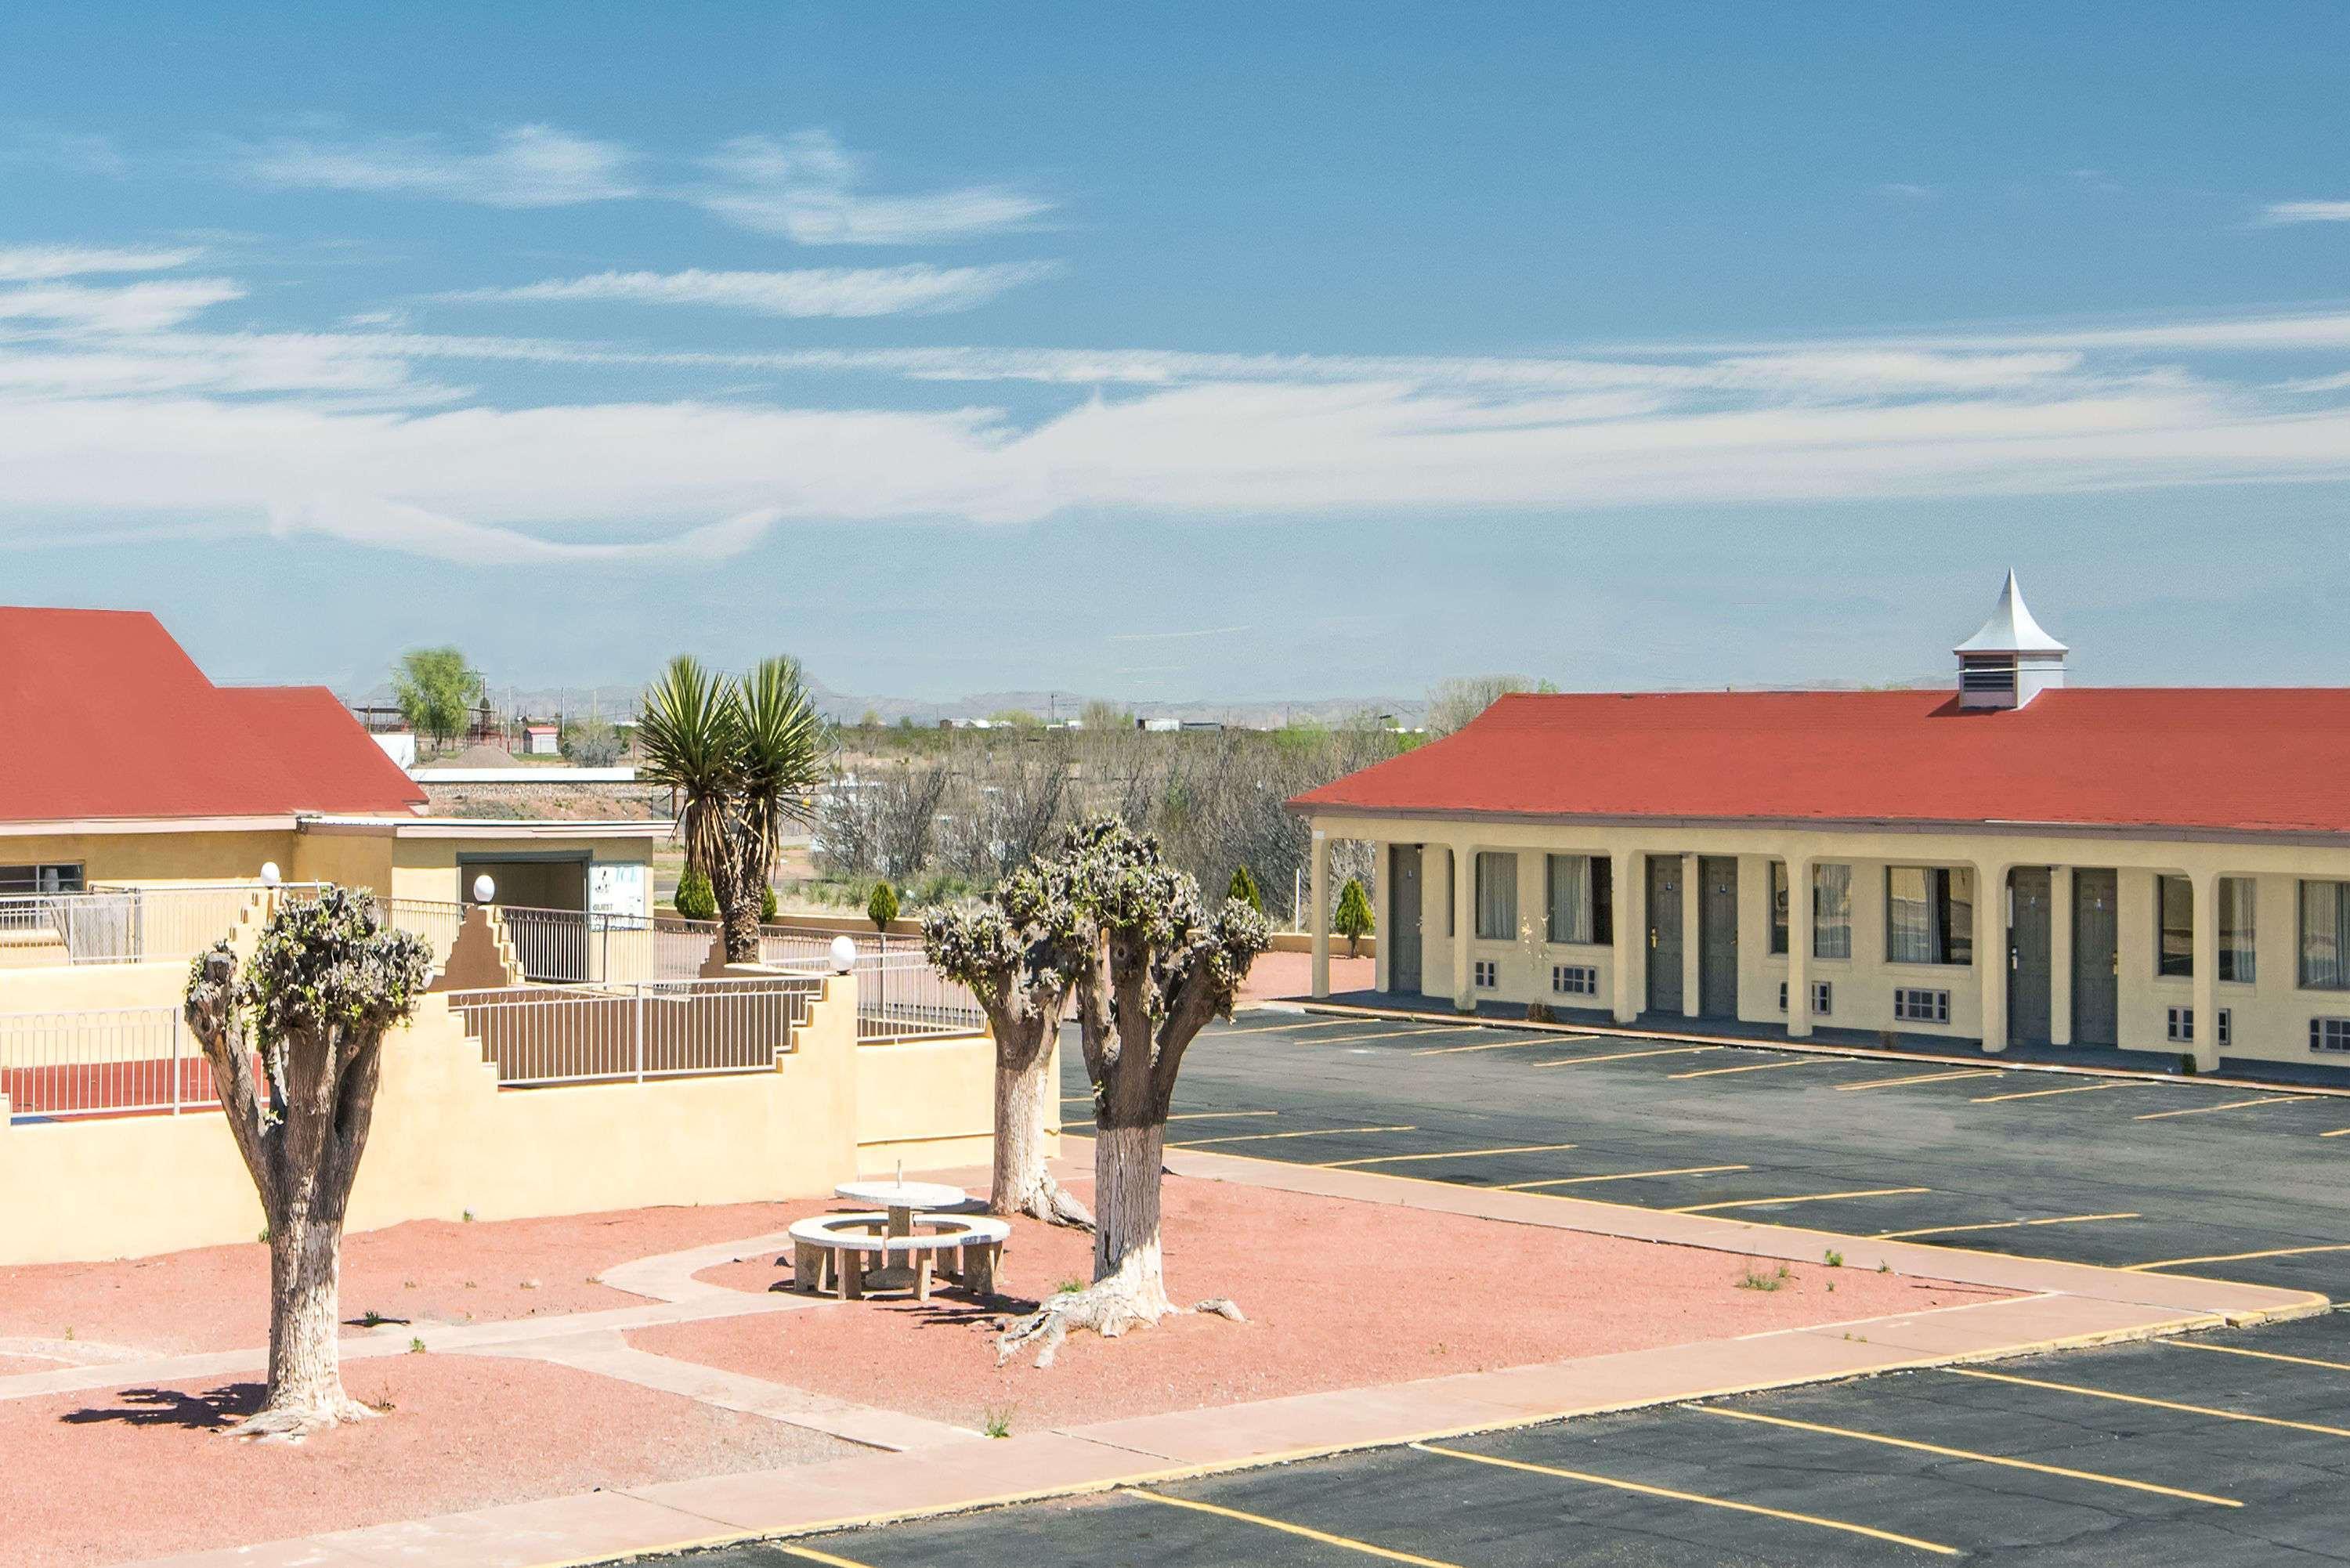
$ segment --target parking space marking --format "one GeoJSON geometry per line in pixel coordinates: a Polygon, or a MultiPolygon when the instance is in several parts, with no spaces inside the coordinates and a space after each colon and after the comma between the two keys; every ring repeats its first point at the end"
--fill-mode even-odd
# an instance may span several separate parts
{"type": "Polygon", "coordinates": [[[1277,1116],[1281,1114],[1275,1110],[1246,1110],[1243,1111],[1186,1113],[1170,1114],[1166,1119],[1169,1123],[1204,1119],[1229,1119],[1277,1116]]]}
{"type": "Polygon", "coordinates": [[[1226,1028],[1212,1031],[1214,1037],[1352,1025],[1358,1026],[1377,1020],[1349,1016],[1304,1023],[1255,1025],[1244,1028],[1226,1028]]]}
{"type": "Polygon", "coordinates": [[[2315,1136],[2328,1138],[2350,1136],[2350,1127],[2321,1133],[2315,1136]]]}
{"type": "Polygon", "coordinates": [[[2297,1102],[2312,1096],[2289,1095],[2266,1096],[2141,1115],[2132,1118],[2136,1120],[2161,1119],[2279,1103],[2297,1102]]]}
{"type": "Polygon", "coordinates": [[[1682,1409],[1797,1430],[1855,1439],[1949,1458],[1999,1466],[2226,1507],[2242,1507],[2241,1501],[2147,1481],[1944,1446],[1872,1432],[1814,1423],[1723,1407],[1684,1405],[1682,1409]]]}
{"type": "Polygon", "coordinates": [[[1694,1046],[1654,1049],[1618,1053],[1596,1056],[1571,1057],[1534,1064],[1537,1068],[1559,1067],[1664,1055],[1699,1054],[1722,1049],[1717,1046],[1694,1046]]]}
{"type": "Polygon", "coordinates": [[[1340,1168],[1392,1163],[1414,1162],[1441,1159],[1567,1150],[1577,1147],[1570,1142],[1551,1145],[1513,1146],[1471,1149],[1418,1153],[1363,1158],[1330,1162],[1318,1162],[1314,1168],[1340,1168]]]}
{"type": "Polygon", "coordinates": [[[2123,1272],[2140,1272],[2194,1264],[2249,1261],[2271,1258],[2350,1251],[2350,1242],[2265,1250],[2230,1254],[2210,1255],[2157,1261],[2123,1266],[2123,1272]]]}
{"type": "Polygon", "coordinates": [[[1945,1367],[1945,1372],[1954,1375],[2230,1420],[2350,1438],[2350,1428],[2346,1428],[2165,1400],[2076,1385],[2029,1378],[1965,1367],[1945,1367]]]}
{"type": "Polygon", "coordinates": [[[2085,1085],[2010,1093],[1973,1098],[1970,1103],[1984,1104],[2032,1099],[2087,1092],[2149,1086],[2146,1082],[2133,1080],[2110,1080],[2085,1085]]]}
{"type": "Polygon", "coordinates": [[[2228,1354],[2277,1362],[2345,1372],[2350,1372],[2350,1364],[2322,1359],[2189,1340],[2162,1340],[2155,1342],[2168,1347],[2228,1354]]]}
{"type": "Polygon", "coordinates": [[[1539,1034],[1530,1037],[1476,1043],[1471,1044],[1420,1048],[1412,1053],[1415,1056],[1474,1052],[1548,1044],[1566,1045],[1575,1043],[1577,1037],[1539,1034]]]}
{"type": "Polygon", "coordinates": [[[1664,1210],[1674,1213],[1700,1213],[1727,1209],[1736,1209],[1838,1199],[1921,1194],[1932,1190],[1925,1187],[1900,1187],[1887,1189],[1864,1189],[1725,1201],[1679,1207],[1664,1210]]]}
{"type": "Polygon", "coordinates": [[[1214,1504],[1177,1497],[1139,1488],[1127,1488],[1121,1494],[1180,1508],[1187,1509],[1297,1536],[1324,1544],[1347,1549],[1367,1555],[1426,1568],[1459,1568],[1455,1564],[1375,1545],[1369,1542],[1214,1504]]]}
{"type": "Polygon", "coordinates": [[[1526,1190],[1559,1186],[1609,1182],[1639,1179],[1741,1171],[1752,1168],[1744,1163],[1706,1167],[1680,1168],[1618,1173],[1596,1174],[1504,1184],[1496,1190],[1526,1190]]]}
{"type": "Polygon", "coordinates": [[[1926,1228],[1875,1233],[1872,1239],[1902,1239],[2017,1228],[2141,1219],[2139,1212],[2098,1213],[1926,1228]]]}
{"type": "Polygon", "coordinates": [[[1580,1471],[1474,1453],[1430,1444],[1412,1444],[1417,1451],[1669,1500],[1814,1526],[1907,1546],[1946,1556],[1963,1555],[1954,1547],[1849,1521],[1835,1520],[1580,1471]]]}
{"type": "Polygon", "coordinates": [[[1419,1130],[1409,1125],[1364,1127],[1291,1131],[1243,1135],[1232,1135],[1166,1144],[1167,1148],[1184,1148],[1241,1141],[1256,1141],[1357,1134],[1379,1134],[1409,1132],[1419,1130]]]}
{"type": "Polygon", "coordinates": [[[786,1542],[774,1541],[767,1543],[789,1557],[827,1565],[831,1568],[868,1568],[868,1564],[786,1542]]]}
{"type": "Polygon", "coordinates": [[[1970,1069],[1944,1071],[1882,1079],[1874,1079],[1853,1084],[1835,1085],[1837,1092],[1848,1092],[1901,1085],[1957,1080],[1973,1077],[2003,1075],[1999,1069],[1970,1069]]]}
{"type": "Polygon", "coordinates": [[[1442,1033],[1458,1033],[1467,1025],[1446,1024],[1416,1029],[1378,1031],[1358,1035],[1330,1037],[1311,1044],[1340,1044],[1357,1041],[1393,1039],[1442,1033]]]}
{"type": "Polygon", "coordinates": [[[1733,1066],[1696,1070],[1669,1075],[1670,1078],[1677,1080],[1785,1068],[1830,1064],[1850,1064],[1846,1059],[1828,1057],[1799,1057],[1791,1059],[1733,1066]]]}

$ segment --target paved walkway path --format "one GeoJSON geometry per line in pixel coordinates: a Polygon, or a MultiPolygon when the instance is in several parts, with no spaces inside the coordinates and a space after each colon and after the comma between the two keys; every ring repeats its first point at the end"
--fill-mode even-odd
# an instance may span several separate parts
{"type": "MultiPolygon", "coordinates": [[[[1582,1415],[1908,1368],[1999,1357],[2307,1315],[2328,1304],[2311,1293],[2011,1257],[1440,1183],[1357,1170],[1321,1169],[1180,1149],[1167,1158],[1177,1174],[1775,1258],[1812,1260],[1835,1247],[1853,1268],[1874,1267],[2031,1293],[1971,1305],[1515,1368],[1097,1423],[975,1443],[936,1423],[843,1430],[888,1413],[823,1409],[814,1396],[614,1346],[607,1320],[651,1312],[650,1322],[821,1304],[807,1298],[691,1301],[478,1329],[522,1331],[446,1348],[549,1358],[802,1425],[920,1452],[863,1454],[826,1463],[598,1492],[165,1560],[172,1568],[535,1568],[1109,1489],[1368,1447],[1437,1439],[1582,1415]]],[[[629,1277],[683,1293],[697,1255],[723,1262],[744,1250],[735,1243],[635,1263],[629,1277]]]]}

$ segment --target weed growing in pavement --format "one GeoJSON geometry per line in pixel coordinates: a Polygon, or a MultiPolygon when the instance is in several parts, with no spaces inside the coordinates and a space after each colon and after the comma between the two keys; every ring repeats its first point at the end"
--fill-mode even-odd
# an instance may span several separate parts
{"type": "Polygon", "coordinates": [[[358,1320],[359,1326],[369,1329],[378,1327],[387,1321],[383,1314],[372,1308],[363,1312],[358,1320]]]}
{"type": "Polygon", "coordinates": [[[419,1337],[412,1337],[408,1351],[411,1354],[424,1354],[426,1350],[425,1343],[419,1337]]]}
{"type": "Polygon", "coordinates": [[[1881,1261],[1877,1272],[1881,1274],[1887,1274],[1892,1272],[1888,1261],[1881,1261]]]}
{"type": "Polygon", "coordinates": [[[69,1342],[75,1339],[75,1331],[72,1325],[68,1325],[65,1328],[63,1337],[69,1342]]]}
{"type": "Polygon", "coordinates": [[[1844,1263],[1844,1255],[1838,1251],[1831,1247],[1824,1253],[1824,1262],[1828,1268],[1841,1268],[1844,1263]]]}
{"type": "Polygon", "coordinates": [[[1750,1263],[1737,1282],[1738,1288],[1776,1293],[1793,1279],[1790,1269],[1783,1262],[1773,1272],[1765,1272],[1750,1263]]]}
{"type": "Polygon", "coordinates": [[[269,1227],[265,1226],[257,1232],[256,1241],[264,1245],[271,1241],[272,1234],[269,1227]]]}
{"type": "Polygon", "coordinates": [[[989,1407],[983,1414],[983,1429],[985,1436],[991,1438],[1007,1438],[1010,1435],[1011,1407],[989,1407]]]}
{"type": "Polygon", "coordinates": [[[1055,1293],[1080,1293],[1087,1288],[1084,1282],[1073,1277],[1063,1281],[1056,1287],[1055,1293]]]}

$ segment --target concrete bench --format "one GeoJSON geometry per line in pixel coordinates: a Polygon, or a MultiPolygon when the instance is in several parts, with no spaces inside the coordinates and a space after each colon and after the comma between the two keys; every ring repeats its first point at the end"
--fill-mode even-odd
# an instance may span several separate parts
{"type": "Polygon", "coordinates": [[[980,1216],[925,1214],[914,1219],[912,1234],[886,1235],[886,1213],[859,1213],[821,1215],[793,1223],[787,1231],[792,1246],[795,1287],[843,1299],[862,1299],[868,1274],[891,1267],[894,1259],[911,1270],[915,1300],[929,1301],[934,1272],[978,1295],[992,1294],[1002,1251],[1011,1229],[1003,1220],[980,1216]]]}

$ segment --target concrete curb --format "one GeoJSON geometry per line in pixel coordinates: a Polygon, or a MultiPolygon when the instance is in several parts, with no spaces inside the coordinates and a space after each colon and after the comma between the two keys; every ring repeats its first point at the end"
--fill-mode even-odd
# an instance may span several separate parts
{"type": "Polygon", "coordinates": [[[2025,1293],[1966,1305],[1527,1366],[1090,1424],[906,1455],[878,1452],[813,1465],[586,1494],[149,1562],[144,1568],[569,1568],[619,1558],[823,1532],[1173,1480],[1594,1415],[1918,1368],[1985,1361],[2314,1315],[2331,1303],[2312,1293],[1939,1247],[1355,1170],[1323,1169],[1232,1155],[1175,1150],[1167,1158],[1174,1174],[1366,1202],[1387,1203],[1817,1265],[1829,1247],[1858,1269],[1887,1263],[1898,1272],[2025,1293]]]}

